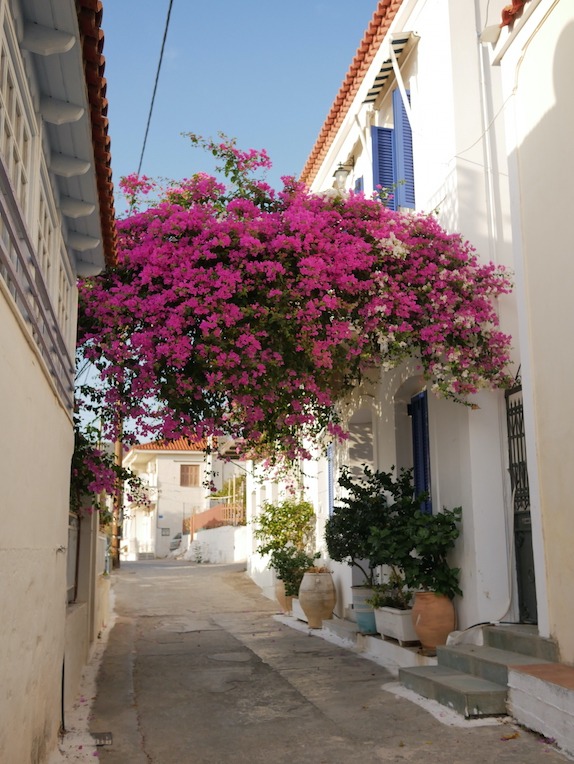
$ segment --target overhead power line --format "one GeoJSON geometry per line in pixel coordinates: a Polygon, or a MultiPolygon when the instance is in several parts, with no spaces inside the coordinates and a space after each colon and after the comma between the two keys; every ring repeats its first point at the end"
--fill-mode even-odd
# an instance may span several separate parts
{"type": "Polygon", "coordinates": [[[158,84],[163,58],[166,40],[168,32],[171,13],[173,4],[173,0],[170,0],[166,19],[163,37],[154,85],[150,106],[145,133],[137,172],[138,176],[140,174],[148,136],[153,110],[158,84]]]}

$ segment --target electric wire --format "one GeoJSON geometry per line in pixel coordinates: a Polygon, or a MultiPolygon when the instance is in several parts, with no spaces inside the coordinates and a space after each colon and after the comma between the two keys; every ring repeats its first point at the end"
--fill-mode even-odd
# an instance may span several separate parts
{"type": "Polygon", "coordinates": [[[152,116],[153,110],[158,84],[163,58],[166,40],[168,32],[171,13],[173,4],[173,0],[170,0],[168,8],[163,37],[158,63],[155,80],[146,127],[137,173],[139,175],[141,170],[152,116]]]}

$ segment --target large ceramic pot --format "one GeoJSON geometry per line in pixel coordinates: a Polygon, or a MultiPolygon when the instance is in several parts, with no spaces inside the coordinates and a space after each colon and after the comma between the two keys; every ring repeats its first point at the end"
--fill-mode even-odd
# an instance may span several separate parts
{"type": "Polygon", "coordinates": [[[275,596],[280,607],[283,613],[288,614],[292,611],[292,601],[293,597],[285,594],[285,585],[283,581],[279,579],[276,579],[275,586],[275,596]]]}
{"type": "Polygon", "coordinates": [[[448,635],[456,628],[456,620],[453,602],[449,597],[431,592],[416,592],[412,613],[413,625],[424,652],[429,653],[435,653],[437,645],[445,645],[448,635]]]}
{"type": "Polygon", "coordinates": [[[298,599],[307,619],[310,628],[322,628],[322,621],[331,619],[336,602],[336,594],[331,572],[305,572],[300,586],[298,599]]]}
{"type": "Polygon", "coordinates": [[[364,586],[353,586],[352,591],[353,609],[354,615],[359,631],[364,634],[377,634],[377,629],[375,620],[374,609],[366,600],[373,596],[373,591],[370,587],[364,586]]]}

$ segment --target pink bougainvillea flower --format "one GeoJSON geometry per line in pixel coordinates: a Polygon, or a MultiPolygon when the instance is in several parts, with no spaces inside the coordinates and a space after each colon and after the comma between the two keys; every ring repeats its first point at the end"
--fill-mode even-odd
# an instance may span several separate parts
{"type": "MultiPolygon", "coordinates": [[[[358,193],[347,197],[311,194],[303,185],[288,177],[277,194],[250,175],[270,163],[265,152],[240,152],[232,141],[213,142],[190,136],[218,158],[232,188],[203,173],[169,187],[146,209],[134,211],[118,223],[119,255],[118,266],[80,284],[79,346],[83,356],[95,364],[100,372],[102,405],[117,415],[110,418],[110,430],[119,415],[141,431],[169,438],[183,434],[228,434],[241,440],[254,453],[281,454],[293,459],[325,433],[340,434],[337,404],[376,365],[386,369],[414,355],[437,393],[462,401],[483,387],[507,386],[510,338],[499,331],[495,299],[512,288],[506,271],[479,260],[468,242],[443,230],[432,215],[396,212],[358,193]]],[[[132,179],[128,192],[150,191],[139,179],[132,179]]]]}

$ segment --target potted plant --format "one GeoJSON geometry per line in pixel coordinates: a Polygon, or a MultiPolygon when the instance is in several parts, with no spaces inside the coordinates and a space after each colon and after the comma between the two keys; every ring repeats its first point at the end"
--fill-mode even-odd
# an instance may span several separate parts
{"type": "Polygon", "coordinates": [[[372,595],[372,588],[376,581],[378,567],[389,560],[383,559],[381,543],[389,538],[392,513],[397,511],[397,505],[402,502],[404,490],[404,479],[401,472],[398,481],[390,472],[374,471],[364,464],[361,477],[354,477],[348,468],[343,468],[338,483],[344,492],[326,523],[325,538],[328,553],[331,559],[356,567],[363,573],[364,581],[362,586],[353,588],[353,606],[357,623],[362,633],[377,633],[373,608],[367,601],[372,595]],[[380,532],[378,549],[373,544],[373,536],[380,532]]]}
{"type": "Polygon", "coordinates": [[[413,596],[413,592],[407,588],[404,577],[399,570],[393,568],[386,582],[374,586],[372,595],[368,601],[373,606],[377,631],[384,637],[396,639],[401,646],[418,643],[418,638],[414,628],[411,604],[413,596]]]}
{"type": "Polygon", "coordinates": [[[275,571],[277,578],[282,584],[276,592],[277,599],[283,607],[284,612],[289,612],[291,608],[291,601],[293,597],[298,596],[299,590],[304,573],[312,567],[316,558],[309,555],[302,549],[298,549],[291,544],[281,549],[272,551],[269,560],[269,567],[275,571]]]}
{"type": "Polygon", "coordinates": [[[450,567],[447,557],[460,533],[459,524],[463,508],[457,507],[433,515],[421,512],[413,513],[408,523],[408,532],[411,539],[412,553],[403,560],[403,570],[407,586],[416,590],[413,617],[416,632],[425,652],[434,653],[437,645],[444,644],[449,633],[454,630],[456,623],[453,601],[454,595],[463,595],[458,583],[461,569],[450,567]]]}
{"type": "Polygon", "coordinates": [[[275,591],[277,599],[284,612],[290,612],[292,597],[297,595],[304,572],[312,565],[315,558],[309,551],[313,544],[315,515],[312,504],[306,501],[294,498],[288,498],[278,502],[265,502],[257,519],[257,527],[253,535],[261,542],[256,550],[260,555],[270,554],[268,566],[275,571],[277,578],[275,591]]]}
{"type": "Polygon", "coordinates": [[[336,602],[336,593],[332,578],[331,571],[325,566],[311,566],[303,574],[299,590],[298,598],[310,628],[322,628],[322,621],[331,619],[336,602]]]}

